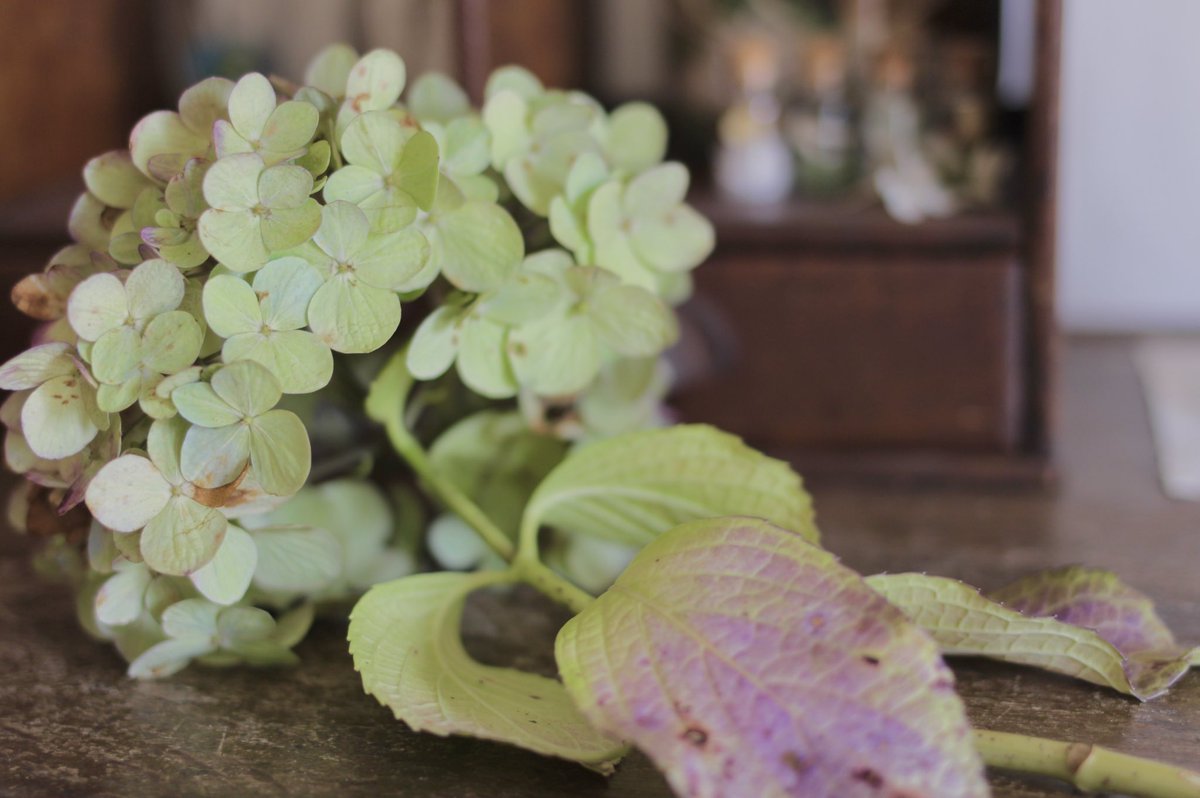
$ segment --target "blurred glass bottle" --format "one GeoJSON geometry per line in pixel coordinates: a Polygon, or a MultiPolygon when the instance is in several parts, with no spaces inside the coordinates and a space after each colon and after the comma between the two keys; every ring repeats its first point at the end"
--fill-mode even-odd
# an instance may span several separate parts
{"type": "Polygon", "coordinates": [[[792,190],[794,173],[793,156],[780,131],[781,108],[777,93],[781,66],[779,47],[775,38],[766,32],[749,30],[738,32],[732,37],[729,54],[739,88],[739,97],[721,116],[718,125],[718,147],[715,166],[716,183],[721,191],[736,200],[752,204],[772,204],[783,200],[792,190]]]}
{"type": "Polygon", "coordinates": [[[797,155],[797,184],[801,195],[823,197],[840,194],[853,185],[859,176],[861,160],[856,116],[849,80],[849,64],[846,44],[839,35],[823,34],[811,38],[803,49],[800,82],[795,99],[788,106],[784,126],[788,140],[797,155]]]}

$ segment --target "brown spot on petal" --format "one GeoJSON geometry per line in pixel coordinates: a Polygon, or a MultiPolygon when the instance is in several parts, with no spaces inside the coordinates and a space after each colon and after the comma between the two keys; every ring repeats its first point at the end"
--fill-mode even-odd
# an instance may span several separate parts
{"type": "Polygon", "coordinates": [[[708,734],[702,729],[695,726],[691,726],[683,733],[682,738],[697,748],[702,748],[707,744],[708,738],[708,734]]]}
{"type": "Polygon", "coordinates": [[[872,789],[880,789],[884,783],[883,777],[877,772],[870,768],[862,768],[852,772],[852,777],[856,780],[862,782],[872,789]]]}
{"type": "Polygon", "coordinates": [[[809,770],[810,765],[803,755],[794,751],[787,751],[782,755],[781,760],[783,764],[798,774],[802,774],[809,770]]]}
{"type": "Polygon", "coordinates": [[[231,482],[216,488],[203,488],[192,484],[189,496],[198,503],[211,508],[232,507],[245,502],[249,500],[248,492],[238,488],[248,473],[250,467],[248,461],[237,477],[231,482]]]}

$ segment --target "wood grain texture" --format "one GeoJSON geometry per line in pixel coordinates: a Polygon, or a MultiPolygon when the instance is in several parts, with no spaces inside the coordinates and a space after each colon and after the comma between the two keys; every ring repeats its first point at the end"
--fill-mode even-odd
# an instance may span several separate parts
{"type": "MultiPolygon", "coordinates": [[[[69,597],[32,577],[22,538],[0,534],[0,734],[0,794],[27,796],[399,795],[480,797],[593,796],[668,798],[667,786],[640,754],[629,757],[610,782],[571,764],[549,761],[501,745],[413,734],[363,693],[346,651],[344,622],[323,621],[299,648],[304,666],[285,671],[194,670],[161,684],[128,682],[116,654],[83,636],[74,623],[69,597]]],[[[1076,341],[1065,357],[1062,457],[1064,476],[1059,493],[948,489],[902,490],[813,484],[826,544],[852,567],[868,572],[917,569],[962,578],[990,589],[1037,568],[1079,562],[1114,569],[1157,601],[1181,641],[1200,642],[1200,584],[1194,574],[1200,555],[1200,506],[1167,501],[1157,489],[1149,432],[1126,340],[1076,341]]],[[[971,660],[953,662],[972,721],[982,727],[1090,742],[1195,767],[1200,757],[1200,674],[1192,674],[1162,699],[1144,705],[1103,689],[1027,669],[971,660]]],[[[549,642],[562,618],[529,594],[474,601],[468,611],[468,647],[482,660],[546,672],[551,666],[549,642]]],[[[1053,782],[995,774],[996,798],[1049,798],[1073,794],[1053,782]]]]}

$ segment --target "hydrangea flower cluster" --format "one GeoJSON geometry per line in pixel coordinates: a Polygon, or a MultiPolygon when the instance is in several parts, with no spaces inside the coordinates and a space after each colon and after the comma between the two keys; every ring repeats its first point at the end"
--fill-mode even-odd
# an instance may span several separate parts
{"type": "MultiPolygon", "coordinates": [[[[323,463],[320,427],[330,406],[345,408],[382,361],[365,355],[406,350],[407,366],[420,385],[474,397],[459,405],[476,413],[446,419],[432,458],[514,529],[525,496],[576,439],[602,437],[654,424],[666,383],[659,356],[679,334],[672,306],[688,296],[689,274],[713,249],[713,229],[684,200],[689,174],[680,164],[663,163],[667,129],[657,110],[636,102],[608,112],[584,93],[549,90],[523,68],[503,67],[490,78],[482,111],[444,74],[424,74],[406,92],[406,65],[394,52],[334,45],[316,56],[300,85],[258,74],[205,80],[183,92],[176,111],[152,112],[133,128],[128,149],[96,156],[84,169],[85,190],[71,210],[68,227],[74,241],[12,291],[17,308],[42,323],[32,347],[0,367],[6,464],[27,478],[9,512],[17,524],[54,539],[60,564],[78,589],[81,622],[96,636],[113,641],[137,677],[165,676],[194,661],[212,665],[289,663],[320,603],[346,601],[371,585],[415,570],[422,534],[405,531],[418,512],[413,495],[371,471],[374,453],[323,463]],[[483,468],[497,446],[524,454],[483,468]]],[[[456,517],[447,512],[430,523],[429,552],[449,568],[474,566],[479,558],[455,544],[456,517]]],[[[323,437],[338,442],[360,421],[351,413],[323,437]]],[[[596,570],[596,556],[563,556],[596,570]]]]}

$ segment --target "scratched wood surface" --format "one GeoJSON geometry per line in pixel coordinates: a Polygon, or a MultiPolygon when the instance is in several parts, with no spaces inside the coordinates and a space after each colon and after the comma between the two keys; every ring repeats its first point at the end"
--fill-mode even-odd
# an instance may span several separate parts
{"type": "MultiPolygon", "coordinates": [[[[266,795],[541,796],[668,796],[666,785],[642,756],[631,756],[609,782],[567,763],[548,761],[500,745],[412,734],[362,692],[344,649],[344,624],[325,621],[299,649],[306,663],[294,671],[193,671],[167,682],[139,683],[125,680],[116,654],[86,639],[75,626],[69,598],[32,578],[23,553],[24,542],[7,534],[0,545],[0,794],[16,796],[266,795]]],[[[1073,341],[1065,361],[1061,487],[1058,494],[923,490],[919,492],[813,485],[827,544],[853,566],[866,571],[922,569],[993,587],[1035,568],[1081,561],[1117,569],[1154,598],[1183,640],[1200,641],[1200,506],[1169,502],[1157,491],[1146,419],[1129,357],[1130,342],[1119,340],[1073,341]]],[[[1028,670],[975,661],[954,663],[973,720],[978,726],[1094,742],[1200,767],[1200,674],[1194,674],[1166,697],[1144,705],[1101,689],[1028,670]]],[[[535,600],[519,595],[475,602],[469,611],[468,645],[479,658],[545,670],[556,619],[535,600]]],[[[1070,795],[1054,783],[994,775],[995,795],[1021,798],[1070,795]]]]}

